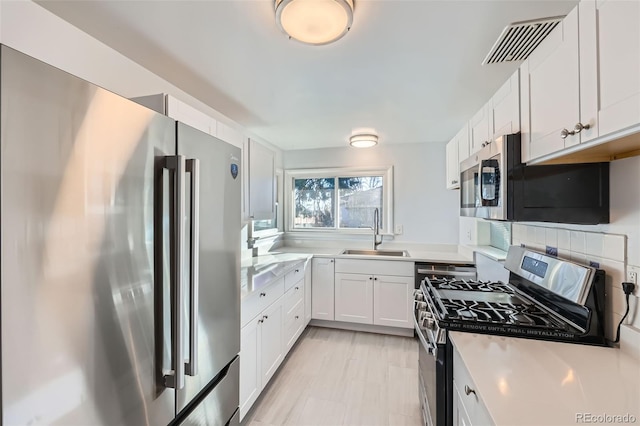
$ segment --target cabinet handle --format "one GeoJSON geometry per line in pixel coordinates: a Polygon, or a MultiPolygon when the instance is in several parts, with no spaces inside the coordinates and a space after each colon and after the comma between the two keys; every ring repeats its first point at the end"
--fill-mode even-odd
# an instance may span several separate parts
{"type": "Polygon", "coordinates": [[[466,395],[470,395],[472,392],[475,395],[477,395],[475,390],[471,388],[467,385],[465,385],[464,391],[466,395]]]}
{"type": "Polygon", "coordinates": [[[570,131],[566,129],[562,129],[560,133],[560,135],[562,139],[566,139],[569,135],[575,135],[576,132],[572,130],[573,131],[570,131]]]}
{"type": "Polygon", "coordinates": [[[576,133],[580,133],[584,128],[584,130],[588,130],[591,127],[590,124],[586,124],[584,125],[581,123],[577,123],[574,127],[575,134],[576,133]]]}
{"type": "Polygon", "coordinates": [[[295,318],[296,320],[299,319],[299,316],[296,315],[295,318]]]}
{"type": "Polygon", "coordinates": [[[266,293],[262,292],[259,294],[259,297],[265,297],[266,295],[266,293]]]}

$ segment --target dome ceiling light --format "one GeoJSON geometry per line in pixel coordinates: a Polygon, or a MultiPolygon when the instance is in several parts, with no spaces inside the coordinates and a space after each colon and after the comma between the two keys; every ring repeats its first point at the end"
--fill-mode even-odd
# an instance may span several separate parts
{"type": "Polygon", "coordinates": [[[378,142],[378,136],[375,134],[357,134],[351,136],[349,140],[350,145],[354,147],[361,148],[366,148],[375,146],[378,142]]]}
{"type": "Polygon", "coordinates": [[[353,18],[353,0],[275,0],[276,21],[280,29],[291,38],[307,44],[316,45],[323,45],[336,41],[345,35],[350,29],[353,18]]]}

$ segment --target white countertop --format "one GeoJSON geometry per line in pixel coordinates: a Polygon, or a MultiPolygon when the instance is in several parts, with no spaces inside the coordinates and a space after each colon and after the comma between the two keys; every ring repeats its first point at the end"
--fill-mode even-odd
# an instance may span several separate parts
{"type": "MultiPolygon", "coordinates": [[[[640,347],[637,343],[640,338],[640,334],[633,334],[636,346],[626,351],[619,349],[564,343],[457,332],[449,332],[450,338],[468,369],[477,391],[496,425],[573,425],[586,422],[586,415],[635,415],[635,423],[640,423],[640,347]],[[584,414],[583,421],[576,421],[579,414],[584,414]]],[[[600,424],[616,424],[616,422],[606,421],[600,424]]]]}
{"type": "Polygon", "coordinates": [[[302,261],[305,261],[312,256],[307,253],[292,253],[271,253],[249,258],[242,259],[241,264],[241,298],[243,298],[267,284],[271,282],[272,280],[284,275],[296,265],[302,261]]]}
{"type": "Polygon", "coordinates": [[[409,256],[405,257],[393,256],[343,255],[341,254],[345,248],[325,248],[293,247],[281,247],[273,250],[271,253],[277,253],[281,254],[288,253],[304,253],[319,257],[328,257],[350,259],[365,259],[388,260],[419,262],[430,262],[473,263],[473,257],[459,252],[450,250],[432,251],[407,249],[409,256]]]}

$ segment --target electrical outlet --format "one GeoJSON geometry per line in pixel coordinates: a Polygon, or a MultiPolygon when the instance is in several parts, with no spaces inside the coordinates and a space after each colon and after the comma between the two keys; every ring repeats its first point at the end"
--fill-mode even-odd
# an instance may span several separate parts
{"type": "Polygon", "coordinates": [[[399,224],[396,224],[395,227],[395,232],[393,232],[397,235],[399,235],[403,234],[403,225],[399,224]]]}
{"type": "Polygon", "coordinates": [[[627,281],[630,282],[637,284],[637,272],[635,271],[628,271],[627,274],[627,281]]]}

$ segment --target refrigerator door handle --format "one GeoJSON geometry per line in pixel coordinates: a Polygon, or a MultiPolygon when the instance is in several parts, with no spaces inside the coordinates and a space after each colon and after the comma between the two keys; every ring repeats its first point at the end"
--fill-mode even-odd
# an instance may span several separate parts
{"type": "Polygon", "coordinates": [[[170,211],[171,233],[170,279],[171,293],[171,327],[172,331],[171,366],[172,373],[164,375],[164,385],[169,388],[180,389],[184,388],[185,378],[184,370],[181,365],[184,361],[183,344],[183,307],[184,293],[182,279],[182,268],[184,264],[184,245],[185,227],[184,223],[185,211],[185,157],[180,155],[165,157],[164,167],[173,173],[171,196],[172,200],[170,211]]]}
{"type": "Polygon", "coordinates": [[[198,296],[199,288],[199,210],[200,184],[199,159],[188,159],[186,162],[186,170],[190,175],[191,196],[190,211],[191,216],[190,225],[190,239],[191,243],[190,252],[190,296],[189,307],[190,311],[189,316],[189,355],[188,362],[185,363],[185,373],[190,376],[196,376],[198,373],[198,350],[197,346],[198,338],[198,308],[199,300],[198,296]]]}

